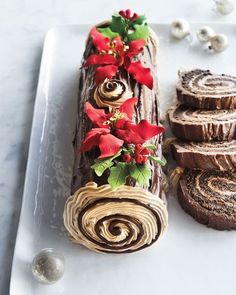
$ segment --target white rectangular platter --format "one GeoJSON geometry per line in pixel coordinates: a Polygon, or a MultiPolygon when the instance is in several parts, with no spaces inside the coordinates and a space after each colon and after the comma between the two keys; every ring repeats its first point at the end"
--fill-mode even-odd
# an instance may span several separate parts
{"type": "MultiPolygon", "coordinates": [[[[219,295],[224,294],[231,295],[235,294],[236,232],[222,232],[207,228],[197,223],[181,209],[174,196],[169,196],[169,230],[160,242],[145,250],[133,254],[111,255],[93,253],[81,246],[74,245],[67,239],[62,220],[63,208],[66,199],[69,195],[73,158],[72,141],[75,124],[78,74],[81,57],[84,49],[84,43],[91,26],[85,25],[73,25],[51,29],[45,41],[35,107],[22,208],[14,256],[10,291],[11,295],[70,295],[74,294],[93,295],[127,295],[160,294],[167,295],[178,294],[185,295],[210,294],[219,295]],[[31,274],[30,264],[34,256],[42,249],[50,247],[62,252],[65,256],[66,268],[63,278],[54,285],[43,285],[36,282],[31,274]]],[[[159,38],[158,75],[160,87],[160,101],[163,112],[174,102],[177,71],[180,67],[209,69],[221,73],[236,74],[236,25],[211,24],[216,32],[228,34],[230,45],[228,50],[221,54],[214,54],[201,47],[195,39],[194,34],[203,24],[191,24],[193,36],[181,41],[175,41],[170,38],[168,24],[153,24],[152,26],[159,38]]]]}

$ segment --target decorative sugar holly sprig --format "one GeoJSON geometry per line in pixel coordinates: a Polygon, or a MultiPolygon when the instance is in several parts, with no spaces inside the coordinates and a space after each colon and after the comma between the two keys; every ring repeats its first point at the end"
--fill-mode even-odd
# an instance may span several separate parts
{"type": "Polygon", "coordinates": [[[150,160],[162,165],[166,164],[163,160],[158,158],[155,154],[156,146],[145,143],[151,138],[163,132],[165,128],[150,123],[146,120],[141,120],[138,124],[132,123],[132,117],[137,98],[129,98],[117,109],[111,109],[107,112],[103,109],[95,109],[90,103],[86,103],[86,113],[94,127],[86,135],[81,147],[80,151],[85,152],[90,150],[93,148],[98,147],[100,151],[100,155],[91,167],[100,178],[106,170],[110,170],[110,174],[108,178],[108,182],[114,190],[125,183],[128,175],[142,185],[147,184],[151,176],[151,170],[149,166],[150,160]]]}
{"type": "Polygon", "coordinates": [[[91,167],[99,178],[108,168],[110,170],[110,174],[108,178],[108,182],[114,190],[121,186],[125,184],[127,177],[131,177],[141,185],[149,184],[148,183],[151,177],[151,170],[149,166],[149,162],[153,161],[157,163],[163,167],[166,163],[165,158],[161,159],[155,156],[156,145],[144,145],[138,144],[136,145],[131,145],[126,148],[121,148],[118,153],[114,156],[108,158],[95,160],[95,164],[91,167]]]}
{"type": "Polygon", "coordinates": [[[150,35],[150,33],[149,28],[147,24],[145,15],[138,15],[137,13],[133,13],[133,16],[130,9],[126,9],[128,10],[122,10],[118,12],[120,13],[115,13],[112,15],[112,19],[108,26],[103,28],[99,28],[98,30],[105,36],[110,37],[108,38],[113,38],[119,35],[125,43],[127,43],[134,40],[144,39],[145,41],[150,35]]]}

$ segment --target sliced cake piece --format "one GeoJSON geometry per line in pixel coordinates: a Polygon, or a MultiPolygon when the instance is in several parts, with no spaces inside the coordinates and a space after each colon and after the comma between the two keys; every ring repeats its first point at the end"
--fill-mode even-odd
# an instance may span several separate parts
{"type": "Polygon", "coordinates": [[[228,75],[220,74],[214,74],[207,70],[194,69],[190,71],[179,71],[179,81],[177,85],[177,97],[180,102],[190,107],[198,109],[206,109],[210,110],[217,109],[232,109],[236,108],[236,77],[228,75]]]}
{"type": "Polygon", "coordinates": [[[199,222],[215,229],[223,230],[236,229],[236,177],[232,172],[215,170],[186,169],[183,174],[179,182],[178,191],[178,198],[182,208],[199,222]]]}
{"type": "Polygon", "coordinates": [[[171,143],[171,149],[173,157],[177,162],[180,167],[189,168],[213,169],[224,170],[229,170],[236,171],[236,140],[227,141],[221,142],[187,142],[182,142],[177,140],[171,143]]]}
{"type": "Polygon", "coordinates": [[[195,110],[191,109],[183,105],[178,106],[174,106],[168,110],[167,114],[172,131],[174,135],[180,139],[184,140],[197,141],[210,141],[214,140],[219,141],[229,141],[236,138],[236,109],[224,110],[195,110]]]}

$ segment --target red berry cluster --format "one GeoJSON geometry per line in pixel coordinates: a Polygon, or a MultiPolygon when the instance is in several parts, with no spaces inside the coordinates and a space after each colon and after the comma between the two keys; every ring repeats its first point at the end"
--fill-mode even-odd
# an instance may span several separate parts
{"type": "MultiPolygon", "coordinates": [[[[150,150],[148,148],[144,147],[140,144],[136,144],[135,147],[133,157],[136,163],[139,164],[144,164],[146,163],[148,159],[148,155],[150,154],[150,150]]],[[[123,157],[123,161],[127,163],[128,163],[132,160],[132,156],[129,154],[124,154],[123,157]]]]}
{"type": "Polygon", "coordinates": [[[123,10],[119,11],[119,14],[125,19],[129,20],[133,22],[137,20],[139,16],[137,13],[133,13],[132,17],[131,14],[131,10],[129,9],[125,10],[123,10]]]}

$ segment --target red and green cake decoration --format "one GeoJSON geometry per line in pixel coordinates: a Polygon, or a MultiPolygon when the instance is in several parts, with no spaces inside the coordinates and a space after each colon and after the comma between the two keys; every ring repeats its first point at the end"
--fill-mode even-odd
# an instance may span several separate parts
{"type": "MultiPolygon", "coordinates": [[[[99,152],[99,156],[91,167],[98,177],[102,176],[105,171],[109,170],[109,175],[107,180],[113,190],[125,184],[128,177],[142,185],[147,185],[151,177],[151,170],[150,163],[155,162],[162,166],[165,165],[165,160],[158,157],[155,145],[149,143],[150,139],[164,132],[164,128],[155,124],[151,124],[148,120],[144,119],[136,123],[132,121],[133,114],[139,98],[133,97],[129,97],[118,107],[106,107],[102,108],[94,107],[90,102],[86,102],[85,111],[92,124],[92,129],[88,131],[81,146],[80,151],[86,152],[96,148],[99,152]]],[[[153,87],[153,79],[151,70],[143,65],[140,58],[150,34],[149,28],[144,15],[132,14],[129,9],[113,14],[112,19],[106,26],[99,28],[94,27],[89,33],[96,51],[88,56],[87,60],[84,62],[83,67],[94,67],[95,79],[98,86],[105,81],[113,79],[120,70],[125,71],[138,83],[152,89],[153,87]]]]}

